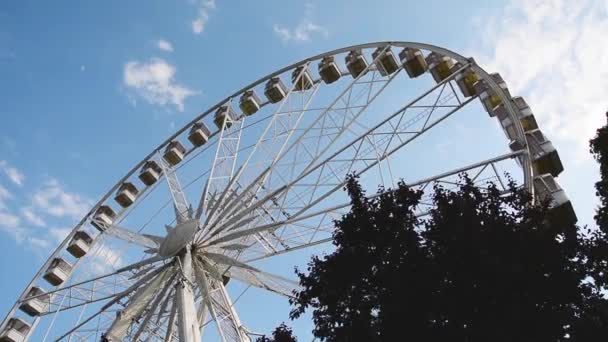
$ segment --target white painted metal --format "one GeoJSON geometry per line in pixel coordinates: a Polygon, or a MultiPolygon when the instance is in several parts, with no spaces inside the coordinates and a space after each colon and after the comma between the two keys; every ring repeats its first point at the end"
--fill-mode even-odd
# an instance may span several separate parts
{"type": "MultiPolygon", "coordinates": [[[[363,174],[376,169],[385,184],[394,180],[389,158],[476,98],[462,99],[453,80],[464,69],[474,72],[502,102],[501,118],[511,119],[509,136],[521,146],[516,152],[445,172],[410,184],[424,189],[434,181],[452,182],[449,178],[462,171],[475,172],[474,180],[482,180],[486,173],[502,183],[496,164],[515,157],[521,163],[525,187],[531,190],[532,171],[527,144],[518,111],[506,89],[472,61],[445,49],[424,44],[401,42],[380,42],[344,48],[315,56],[277,71],[243,88],[195,118],[155,149],[104,195],[61,244],[33,279],[0,326],[2,332],[19,305],[27,298],[27,294],[49,268],[50,260],[62,255],[78,229],[91,232],[92,244],[74,266],[75,271],[81,260],[100,258],[112,268],[106,274],[68,279],[58,289],[48,289],[49,307],[31,322],[32,332],[41,318],[52,315],[54,321],[62,314],[76,308],[83,309],[68,332],[51,333],[51,338],[97,339],[103,332],[107,338],[132,340],[199,341],[203,322],[208,314],[213,319],[222,341],[250,341],[224,285],[225,277],[289,297],[298,284],[251,266],[250,262],[330,241],[332,221],[348,208],[347,204],[337,205],[329,200],[344,185],[344,176],[349,173],[363,174]],[[460,68],[393,114],[373,113],[378,120],[371,123],[361,120],[371,104],[401,73],[402,65],[394,65],[394,48],[407,48],[433,52],[454,60],[460,68]],[[132,230],[119,227],[121,223],[158,183],[150,182],[135,196],[128,197],[133,203],[111,215],[101,211],[121,185],[130,181],[143,164],[157,160],[163,173],[156,176],[166,178],[177,223],[163,237],[140,233],[145,226],[132,230]],[[252,114],[245,125],[245,115],[234,117],[228,128],[225,121],[219,130],[205,133],[205,145],[197,143],[189,150],[182,148],[178,164],[170,166],[163,157],[163,152],[170,143],[181,144],[194,124],[202,123],[221,106],[276,77],[300,76],[307,72],[307,84],[283,89],[284,95],[280,101],[259,100],[243,114],[252,114]],[[176,172],[216,143],[215,156],[200,177],[207,176],[195,215],[183,191],[195,182],[181,184],[176,172]],[[374,50],[372,61],[354,78],[332,63],[333,77],[317,80],[308,66],[354,50],[360,50],[369,55],[374,50]],[[115,264],[124,251],[104,250],[111,238],[133,246],[146,247],[152,258],[119,268],[115,264]],[[346,88],[340,88],[327,100],[317,93],[346,82],[346,88]],[[89,223],[94,216],[100,232],[90,229],[89,223]],[[273,106],[269,117],[263,118],[266,106],[273,106]],[[91,315],[83,315],[90,310],[97,310],[91,315]],[[336,80],[336,70],[342,73],[336,80]],[[316,104],[322,100],[329,105],[316,104]]],[[[418,209],[421,216],[428,208],[422,204],[418,209]]],[[[77,268],[83,274],[93,271],[77,268]]]]}

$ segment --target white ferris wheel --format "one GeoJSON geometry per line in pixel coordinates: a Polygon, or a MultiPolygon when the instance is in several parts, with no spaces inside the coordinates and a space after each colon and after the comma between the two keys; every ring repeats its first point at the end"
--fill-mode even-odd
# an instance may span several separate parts
{"type": "MultiPolygon", "coordinates": [[[[196,117],[143,158],[98,201],[45,262],[10,309],[0,326],[0,341],[20,342],[25,341],[251,341],[255,335],[238,309],[237,300],[256,291],[268,291],[288,299],[299,284],[287,274],[280,275],[264,268],[264,261],[281,259],[331,241],[333,221],[349,210],[349,201],[343,190],[347,174],[356,174],[370,187],[392,188],[401,177],[411,187],[425,190],[437,183],[452,187],[464,171],[482,188],[492,181],[507,191],[504,171],[538,198],[553,195],[552,206],[569,218],[576,219],[569,200],[554,179],[563,169],[557,151],[541,132],[524,98],[512,96],[500,74],[488,74],[471,59],[440,47],[412,42],[377,42],[348,47],[316,55],[276,71],[242,88],[196,117]],[[480,130],[479,135],[457,135],[453,130],[466,125],[467,132],[480,130]],[[495,126],[504,132],[489,140],[495,126]]],[[[422,217],[432,204],[424,199],[417,209],[422,217]]],[[[264,303],[259,303],[258,312],[264,314],[264,303]]]]}

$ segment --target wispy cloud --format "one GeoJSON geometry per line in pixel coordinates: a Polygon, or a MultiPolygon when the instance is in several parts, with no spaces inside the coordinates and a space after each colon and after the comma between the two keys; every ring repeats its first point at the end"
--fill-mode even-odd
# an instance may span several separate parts
{"type": "Polygon", "coordinates": [[[51,243],[49,240],[44,239],[36,237],[28,237],[27,239],[27,243],[32,247],[36,249],[45,249],[49,247],[51,243]]]}
{"type": "Polygon", "coordinates": [[[56,217],[66,217],[74,219],[74,220],[82,218],[87,211],[92,205],[92,201],[74,193],[64,190],[57,180],[51,179],[40,189],[35,192],[32,197],[32,203],[33,207],[38,209],[51,216],[56,217]]]}
{"type": "Polygon", "coordinates": [[[1,184],[0,185],[0,210],[6,209],[6,200],[10,199],[12,198],[12,194],[1,184]]]}
{"type": "Polygon", "coordinates": [[[25,177],[20,171],[13,167],[9,165],[7,161],[3,160],[0,160],[0,170],[5,173],[5,174],[9,179],[10,181],[19,186],[22,186],[25,179],[25,177]]]}
{"type": "Polygon", "coordinates": [[[25,207],[21,209],[21,214],[24,219],[30,224],[34,226],[41,227],[47,226],[45,222],[41,216],[37,215],[32,207],[25,207]]]}
{"type": "Polygon", "coordinates": [[[18,242],[22,242],[24,238],[25,234],[25,230],[20,226],[21,221],[19,217],[8,212],[0,212],[0,230],[1,230],[11,235],[18,242]]]}
{"type": "Polygon", "coordinates": [[[163,39],[159,39],[157,42],[157,46],[160,50],[168,52],[173,52],[174,50],[172,44],[168,41],[163,39]]]}
{"type": "Polygon", "coordinates": [[[54,238],[57,243],[61,243],[65,238],[71,231],[71,229],[69,228],[52,228],[50,229],[49,230],[49,235],[53,238],[54,238]]]}
{"type": "Polygon", "coordinates": [[[291,28],[280,24],[273,25],[273,32],[284,42],[294,41],[303,42],[310,41],[314,35],[319,35],[324,37],[328,37],[328,30],[324,27],[312,21],[312,13],[314,9],[314,5],[307,3],[305,7],[304,15],[296,25],[291,28]]]}
{"type": "Polygon", "coordinates": [[[192,30],[195,34],[200,34],[203,32],[208,21],[209,20],[210,12],[216,9],[216,5],[215,0],[202,0],[197,2],[198,10],[198,14],[196,18],[191,22],[191,26],[192,30]]]}
{"type": "Polygon", "coordinates": [[[136,92],[141,97],[145,100],[150,103],[164,106],[169,105],[173,105],[180,111],[184,111],[184,101],[190,96],[197,94],[197,92],[180,84],[176,83],[175,78],[176,68],[162,59],[158,58],[154,58],[147,62],[130,61],[126,63],[124,67],[123,78],[124,85],[136,92]]]}
{"type": "Polygon", "coordinates": [[[500,71],[514,94],[529,94],[527,99],[543,129],[551,136],[569,142],[563,146],[571,149],[578,158],[589,158],[587,143],[601,123],[608,105],[608,69],[602,67],[608,54],[606,39],[608,35],[608,7],[606,1],[535,0],[531,1],[512,1],[502,10],[494,16],[480,21],[478,32],[482,33],[481,46],[475,47],[484,53],[479,60],[488,70],[500,71]]]}

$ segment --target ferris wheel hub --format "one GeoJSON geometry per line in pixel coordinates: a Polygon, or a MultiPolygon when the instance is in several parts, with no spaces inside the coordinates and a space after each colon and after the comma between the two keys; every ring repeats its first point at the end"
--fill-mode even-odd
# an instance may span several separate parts
{"type": "Polygon", "coordinates": [[[165,257],[173,256],[177,254],[193,241],[194,236],[198,229],[198,220],[194,219],[190,219],[178,224],[174,227],[166,226],[167,230],[167,234],[160,245],[158,250],[158,254],[165,257]]]}

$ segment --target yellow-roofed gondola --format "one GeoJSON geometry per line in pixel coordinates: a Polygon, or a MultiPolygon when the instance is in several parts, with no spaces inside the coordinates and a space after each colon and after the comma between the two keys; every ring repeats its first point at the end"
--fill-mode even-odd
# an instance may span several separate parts
{"type": "Polygon", "coordinates": [[[204,145],[208,141],[211,134],[210,130],[207,127],[203,122],[198,122],[193,124],[191,128],[188,136],[188,140],[190,141],[193,146],[198,147],[204,145]]]}
{"type": "Polygon", "coordinates": [[[390,48],[382,47],[378,47],[372,54],[372,58],[374,58],[376,67],[379,72],[382,76],[387,76],[392,74],[399,69],[399,64],[394,54],[390,48]]]}
{"type": "Polygon", "coordinates": [[[178,140],[173,140],[166,146],[165,151],[163,155],[163,159],[173,166],[181,162],[185,156],[186,150],[182,144],[178,140]]]}
{"type": "Polygon", "coordinates": [[[162,169],[155,160],[149,160],[144,163],[141,170],[139,175],[139,179],[147,186],[152,185],[158,181],[162,173],[162,169]]]}
{"type": "Polygon", "coordinates": [[[410,78],[415,78],[425,73],[428,69],[428,65],[421,50],[412,48],[406,47],[399,53],[399,57],[403,66],[407,73],[410,78]]]}
{"type": "Polygon", "coordinates": [[[115,201],[122,207],[125,208],[133,204],[136,199],[139,192],[137,188],[133,184],[129,182],[124,182],[119,188],[115,197],[115,201]]]}
{"type": "Polygon", "coordinates": [[[534,187],[536,198],[542,201],[548,200],[551,211],[555,214],[557,219],[561,222],[568,223],[576,223],[578,220],[572,205],[565,192],[558,184],[552,175],[548,174],[542,174],[534,178],[534,187]]]}
{"type": "Polygon", "coordinates": [[[357,78],[365,71],[368,66],[368,63],[366,59],[361,50],[354,50],[349,52],[345,58],[345,62],[347,69],[353,78],[357,78]]]}
{"type": "Polygon", "coordinates": [[[19,318],[11,317],[8,321],[5,328],[0,334],[0,342],[25,342],[29,334],[31,327],[29,323],[19,318]]]}
{"type": "Polygon", "coordinates": [[[46,291],[41,288],[37,286],[33,286],[35,287],[30,288],[26,297],[19,307],[22,311],[31,316],[38,316],[43,313],[47,311],[49,304],[50,295],[46,293],[46,291]]]}
{"type": "Polygon", "coordinates": [[[240,98],[239,102],[239,106],[241,110],[244,114],[248,116],[253,114],[259,110],[261,103],[260,99],[257,95],[253,89],[244,92],[240,98]]]}
{"type": "Polygon", "coordinates": [[[100,231],[104,231],[108,226],[111,226],[116,216],[114,210],[110,207],[106,205],[101,205],[97,210],[91,221],[91,224],[100,231]]]}
{"type": "Polygon", "coordinates": [[[214,122],[220,131],[224,126],[225,121],[225,127],[228,128],[232,125],[233,121],[237,119],[237,115],[229,104],[226,104],[221,106],[216,110],[214,118],[214,122]]]}
{"type": "Polygon", "coordinates": [[[52,285],[57,286],[61,284],[68,279],[73,267],[71,264],[62,258],[56,256],[52,261],[48,268],[43,277],[46,280],[52,285]]]}
{"type": "Polygon", "coordinates": [[[453,71],[454,61],[450,57],[441,55],[441,54],[435,52],[431,52],[426,58],[426,63],[428,64],[428,68],[434,80],[438,83],[449,77],[453,71]]]}
{"type": "Polygon", "coordinates": [[[554,177],[557,177],[564,169],[564,168],[558,153],[551,141],[546,138],[538,128],[525,133],[527,142],[531,153],[532,164],[535,175],[550,174],[554,177]]]}
{"type": "Polygon", "coordinates": [[[79,258],[85,255],[90,249],[93,240],[89,234],[82,230],[75,233],[67,247],[67,251],[74,257],[79,258]]]}
{"type": "Polygon", "coordinates": [[[318,66],[318,72],[322,79],[326,84],[330,84],[336,81],[341,77],[341,73],[339,68],[335,61],[334,56],[325,56],[321,61],[318,66]]]}
{"type": "Polygon", "coordinates": [[[294,69],[291,76],[294,91],[304,91],[312,88],[313,84],[313,80],[309,72],[305,66],[301,65],[294,69]]]}
{"type": "Polygon", "coordinates": [[[286,96],[287,90],[282,80],[278,77],[273,77],[269,79],[265,86],[264,94],[271,103],[277,103],[281,101],[286,96]]]}

